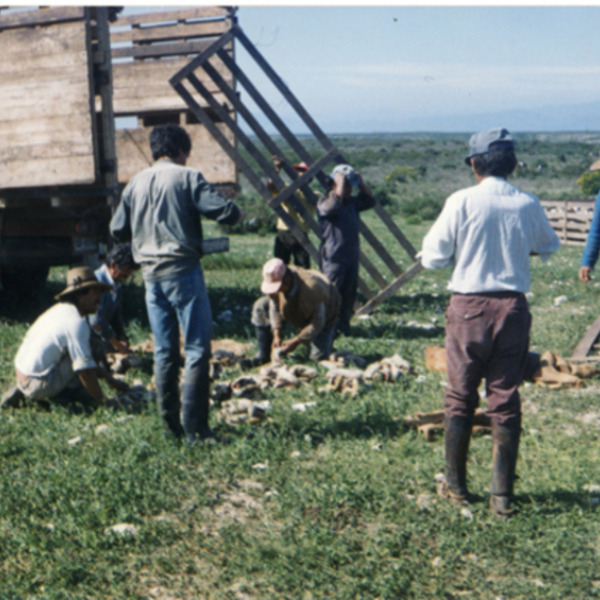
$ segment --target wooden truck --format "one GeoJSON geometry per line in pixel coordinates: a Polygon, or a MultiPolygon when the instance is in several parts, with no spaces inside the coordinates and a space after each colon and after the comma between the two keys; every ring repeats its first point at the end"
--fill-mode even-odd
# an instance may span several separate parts
{"type": "Polygon", "coordinates": [[[189,164],[202,171],[209,180],[230,195],[237,191],[237,173],[234,164],[199,124],[193,122],[186,107],[168,83],[169,77],[224,29],[234,20],[234,10],[209,7],[122,17],[111,7],[83,7],[0,9],[0,253],[0,298],[8,292],[34,294],[45,282],[50,267],[97,261],[109,244],[108,224],[122,188],[133,174],[152,163],[148,146],[148,132],[153,125],[171,122],[183,124],[190,133],[195,147],[189,164]],[[115,129],[115,116],[136,118],[135,127],[115,129]]]}

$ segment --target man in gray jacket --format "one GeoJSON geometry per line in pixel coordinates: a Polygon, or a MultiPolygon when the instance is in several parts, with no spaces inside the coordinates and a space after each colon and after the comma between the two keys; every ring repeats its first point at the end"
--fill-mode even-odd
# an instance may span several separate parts
{"type": "Polygon", "coordinates": [[[208,425],[210,343],[212,335],[212,318],[209,300],[199,260],[202,255],[202,233],[201,216],[226,224],[234,224],[245,217],[236,205],[222,198],[197,170],[185,167],[191,148],[191,141],[186,131],[177,125],[155,126],[150,135],[150,144],[155,164],[132,178],[126,187],[110,225],[111,234],[119,242],[131,241],[134,259],[141,266],[146,288],[146,303],[154,340],[154,372],[159,409],[167,425],[176,436],[185,436],[190,443],[215,437],[208,425]],[[185,371],[181,401],[178,387],[180,358],[179,325],[184,335],[185,371]]]}

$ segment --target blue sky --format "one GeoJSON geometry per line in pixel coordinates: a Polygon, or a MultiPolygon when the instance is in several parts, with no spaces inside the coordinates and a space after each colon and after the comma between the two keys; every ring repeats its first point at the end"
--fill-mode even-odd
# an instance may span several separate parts
{"type": "MultiPolygon", "coordinates": [[[[466,131],[500,125],[516,130],[600,130],[600,73],[600,6],[577,7],[401,6],[266,7],[242,5],[238,12],[239,25],[326,133],[397,131],[466,131]]],[[[267,97],[300,133],[303,128],[276,93],[261,83],[267,97]]],[[[252,61],[240,50],[236,59],[257,83],[263,81],[252,61]]]]}

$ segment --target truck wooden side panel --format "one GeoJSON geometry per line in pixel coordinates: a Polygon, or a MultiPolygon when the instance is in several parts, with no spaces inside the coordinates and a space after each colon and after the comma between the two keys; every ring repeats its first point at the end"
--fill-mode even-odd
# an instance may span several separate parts
{"type": "MultiPolygon", "coordinates": [[[[201,171],[208,181],[218,186],[223,193],[228,194],[237,190],[237,169],[235,164],[203,126],[193,119],[188,107],[170,85],[169,79],[189,62],[190,57],[201,52],[230,30],[236,12],[230,8],[205,6],[178,10],[121,16],[111,25],[111,33],[114,113],[118,117],[137,117],[138,128],[116,129],[119,183],[126,184],[135,173],[152,163],[147,139],[153,126],[174,122],[186,128],[192,139],[192,152],[187,164],[201,171]]],[[[202,81],[215,96],[220,105],[233,115],[233,108],[207,74],[200,74],[202,81]]],[[[212,64],[234,89],[235,83],[230,71],[226,68],[219,57],[215,57],[212,64]]],[[[191,86],[190,93],[205,107],[206,103],[191,86]]],[[[234,53],[233,44],[229,42],[224,49],[231,57],[234,53]]],[[[232,136],[231,143],[236,143],[232,136]]]]}
{"type": "MultiPolygon", "coordinates": [[[[185,128],[190,136],[192,143],[192,150],[187,164],[195,165],[202,164],[202,173],[208,182],[217,182],[232,181],[232,161],[222,150],[220,146],[206,129],[202,126],[194,124],[186,124],[185,128]]],[[[135,129],[121,129],[116,131],[116,144],[119,161],[119,176],[122,181],[128,181],[137,173],[153,163],[149,146],[149,126],[135,129]]],[[[223,126],[222,133],[228,137],[230,144],[234,142],[232,133],[223,126]]]]}
{"type": "Polygon", "coordinates": [[[90,60],[88,20],[70,22],[51,23],[25,28],[0,30],[0,157],[0,188],[31,188],[49,186],[92,184],[96,181],[98,169],[94,136],[93,93],[90,80],[91,58],[90,60]]]}

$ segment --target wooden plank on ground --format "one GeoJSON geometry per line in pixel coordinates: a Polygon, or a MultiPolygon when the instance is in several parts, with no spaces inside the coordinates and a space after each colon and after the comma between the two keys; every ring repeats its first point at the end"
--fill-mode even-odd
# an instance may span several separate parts
{"type": "Polygon", "coordinates": [[[600,318],[599,316],[589,328],[588,328],[583,337],[576,347],[571,356],[574,359],[581,359],[587,356],[587,355],[600,334],[600,318]]]}

